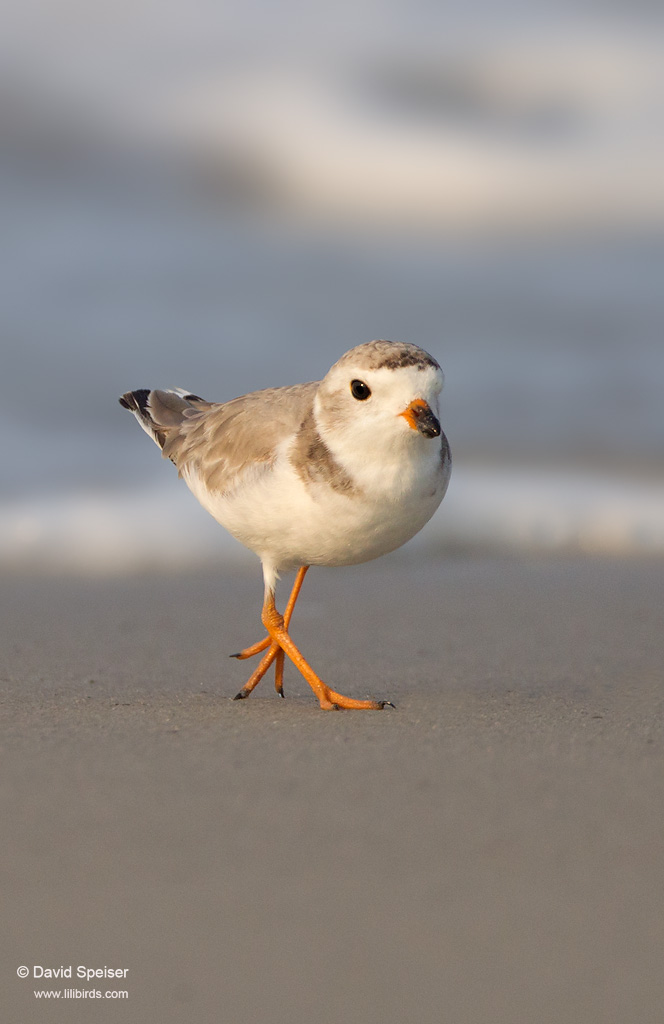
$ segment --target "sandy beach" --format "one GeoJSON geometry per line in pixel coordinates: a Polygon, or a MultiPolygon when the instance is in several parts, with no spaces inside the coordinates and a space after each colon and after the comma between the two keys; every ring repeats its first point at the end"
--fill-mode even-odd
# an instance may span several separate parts
{"type": "Polygon", "coordinates": [[[226,656],[260,636],[261,575],[238,567],[205,573],[99,579],[6,577],[2,582],[2,909],[3,1019],[14,1022],[208,1022],[401,1024],[407,1022],[661,1024],[664,1001],[664,732],[662,562],[474,557],[428,559],[405,552],[364,568],[310,572],[292,634],[322,676],[343,693],[394,700],[397,709],[378,712],[320,712],[305,682],[287,666],[285,701],[276,698],[270,678],[246,702],[231,702],[250,668],[226,656]],[[35,989],[126,990],[128,998],[39,1000],[35,989]],[[127,970],[124,980],[77,981],[78,966],[127,970]],[[73,967],[73,980],[34,980],[34,966],[73,967]]]}

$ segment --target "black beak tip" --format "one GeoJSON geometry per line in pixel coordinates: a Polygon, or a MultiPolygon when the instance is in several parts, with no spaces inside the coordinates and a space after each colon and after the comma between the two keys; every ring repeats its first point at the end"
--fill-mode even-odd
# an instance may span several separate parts
{"type": "Polygon", "coordinates": [[[421,435],[429,439],[437,437],[441,435],[441,426],[439,421],[426,401],[420,399],[412,402],[408,409],[410,425],[416,429],[421,435]]]}
{"type": "Polygon", "coordinates": [[[440,436],[441,432],[441,427],[439,422],[435,415],[429,410],[418,417],[417,430],[424,436],[430,439],[440,436]]]}

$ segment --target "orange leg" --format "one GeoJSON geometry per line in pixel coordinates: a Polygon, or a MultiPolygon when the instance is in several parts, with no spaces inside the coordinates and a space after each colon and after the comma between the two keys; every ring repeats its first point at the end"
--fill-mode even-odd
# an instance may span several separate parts
{"type": "Polygon", "coordinates": [[[393,706],[390,701],[358,700],[341,695],[330,689],[317,675],[302,655],[288,634],[286,618],[277,611],[274,602],[274,593],[268,590],[263,607],[262,620],[272,640],[290,659],[307,681],[318,698],[321,708],[326,710],[343,708],[352,709],[383,709],[386,705],[393,706]]]}
{"type": "MultiPolygon", "coordinates": [[[[264,676],[275,660],[275,689],[280,696],[284,697],[283,687],[284,653],[280,646],[273,641],[272,637],[268,634],[263,640],[231,656],[243,660],[268,649],[265,655],[250,678],[234,698],[236,700],[247,697],[264,676]]],[[[298,571],[284,614],[284,624],[287,629],[306,574],[309,567],[304,565],[298,571]]]]}

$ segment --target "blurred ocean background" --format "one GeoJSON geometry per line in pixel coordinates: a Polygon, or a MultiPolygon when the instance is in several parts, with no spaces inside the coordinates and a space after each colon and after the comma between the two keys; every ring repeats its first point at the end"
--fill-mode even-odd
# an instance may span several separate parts
{"type": "Polygon", "coordinates": [[[0,49],[0,284],[3,469],[0,494],[0,566],[107,573],[149,566],[174,567],[242,556],[242,550],[204,512],[116,398],[128,388],[182,386],[219,402],[257,388],[318,379],[347,348],[378,337],[414,342],[435,354],[447,376],[441,416],[456,462],[443,508],[414,543],[431,550],[507,549],[664,556],[664,14],[648,2],[538,2],[439,4],[336,0],[334,4],[209,3],[204,0],[23,0],[4,10],[0,49]]]}

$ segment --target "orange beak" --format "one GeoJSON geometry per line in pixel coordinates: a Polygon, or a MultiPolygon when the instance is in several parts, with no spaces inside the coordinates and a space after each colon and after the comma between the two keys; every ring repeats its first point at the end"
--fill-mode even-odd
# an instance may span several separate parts
{"type": "Polygon", "coordinates": [[[426,401],[418,398],[412,401],[405,411],[399,414],[404,417],[411,428],[419,432],[426,437],[431,438],[440,436],[441,430],[440,424],[426,401]]]}

